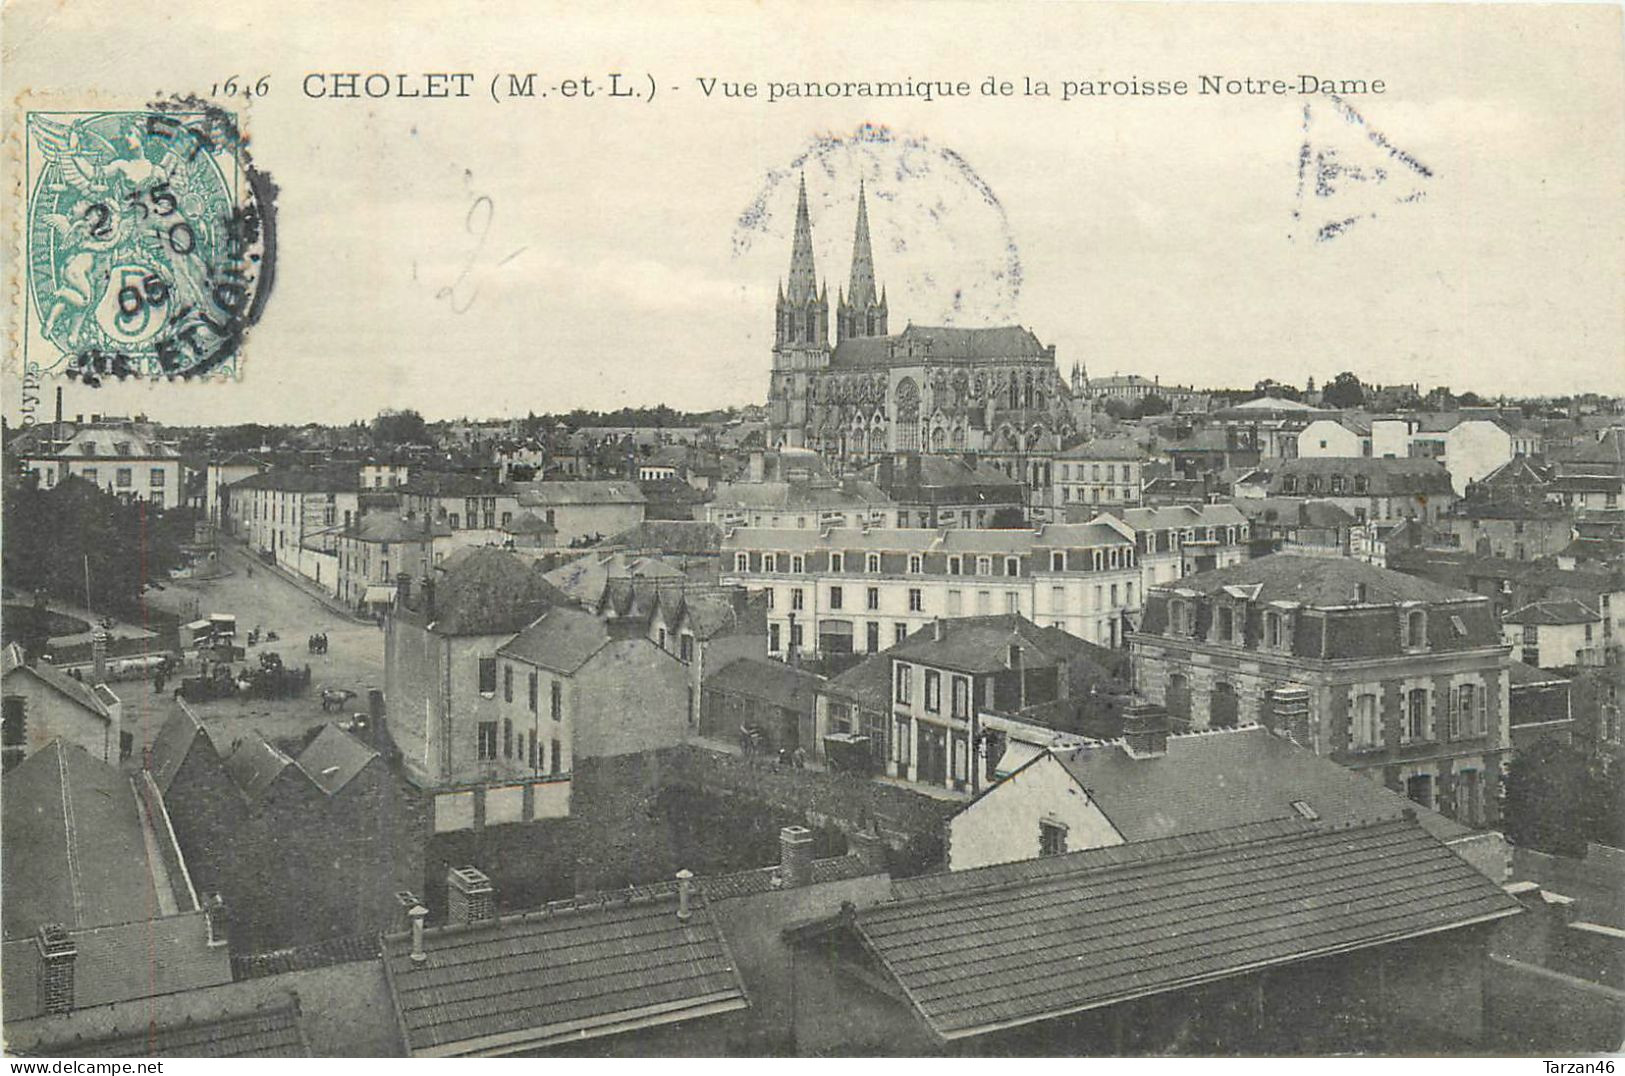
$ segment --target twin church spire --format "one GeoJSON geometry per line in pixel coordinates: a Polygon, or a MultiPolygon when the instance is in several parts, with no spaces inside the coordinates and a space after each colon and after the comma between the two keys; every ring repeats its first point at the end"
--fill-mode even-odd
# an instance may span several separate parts
{"type": "MultiPolygon", "coordinates": [[[[777,305],[776,342],[779,346],[794,345],[817,347],[828,347],[828,306],[827,289],[818,289],[804,175],[799,186],[788,289],[780,288],[777,305]]],[[[851,269],[847,291],[837,296],[836,343],[855,337],[884,336],[887,332],[887,303],[884,291],[877,292],[874,263],[864,188],[861,180],[851,269]]]]}

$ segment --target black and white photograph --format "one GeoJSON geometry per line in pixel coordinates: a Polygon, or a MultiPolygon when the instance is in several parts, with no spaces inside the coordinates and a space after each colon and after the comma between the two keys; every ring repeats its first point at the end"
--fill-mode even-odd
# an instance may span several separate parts
{"type": "Polygon", "coordinates": [[[8,1073],[204,1073],[191,1059],[480,1058],[891,1058],[1156,1059],[1159,1070],[1233,1058],[1499,1060],[1508,1072],[1610,1074],[1625,1037],[1625,21],[1619,4],[835,2],[236,4],[11,0],[0,13],[0,496],[0,1050],[8,1073]]]}

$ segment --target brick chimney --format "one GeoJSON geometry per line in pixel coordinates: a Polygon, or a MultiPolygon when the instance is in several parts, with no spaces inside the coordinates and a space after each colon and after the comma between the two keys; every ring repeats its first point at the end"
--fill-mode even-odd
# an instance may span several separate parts
{"type": "Polygon", "coordinates": [[[106,631],[97,631],[93,636],[92,643],[93,685],[106,683],[107,677],[107,655],[109,636],[106,631]]]}
{"type": "Polygon", "coordinates": [[[797,825],[783,827],[780,832],[780,876],[785,887],[799,887],[811,884],[813,868],[813,835],[807,828],[797,825]]]}
{"type": "Polygon", "coordinates": [[[1168,725],[1165,711],[1160,707],[1150,704],[1137,704],[1128,708],[1125,714],[1123,739],[1127,753],[1134,759],[1148,759],[1167,755],[1168,725]]]}
{"type": "Polygon", "coordinates": [[[1312,748],[1310,724],[1310,703],[1308,689],[1297,685],[1286,685],[1273,689],[1269,694],[1269,726],[1273,732],[1283,733],[1300,746],[1312,748]]]}
{"type": "Polygon", "coordinates": [[[77,948],[71,936],[63,925],[49,924],[40,927],[36,939],[40,955],[40,1004],[45,1014],[58,1014],[72,1012],[75,1001],[75,967],[77,948]]]}
{"type": "Polygon", "coordinates": [[[450,868],[448,872],[448,918],[451,923],[472,926],[495,920],[494,888],[487,874],[472,866],[450,868]]]}
{"type": "Polygon", "coordinates": [[[206,913],[208,929],[208,947],[216,947],[228,944],[230,919],[229,909],[221,894],[217,892],[210,897],[206,906],[206,913]]]}

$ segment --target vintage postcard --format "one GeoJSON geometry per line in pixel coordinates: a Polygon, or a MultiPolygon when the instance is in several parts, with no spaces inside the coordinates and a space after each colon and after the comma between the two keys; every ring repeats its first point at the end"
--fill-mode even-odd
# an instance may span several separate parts
{"type": "Polygon", "coordinates": [[[1625,183],[1625,42],[1619,5],[886,2],[227,4],[177,0],[143,11],[80,0],[13,0],[0,11],[0,413],[3,417],[0,1043],[16,1059],[615,1057],[1543,1057],[1547,1072],[1607,1073],[1625,1039],[1625,183]]]}

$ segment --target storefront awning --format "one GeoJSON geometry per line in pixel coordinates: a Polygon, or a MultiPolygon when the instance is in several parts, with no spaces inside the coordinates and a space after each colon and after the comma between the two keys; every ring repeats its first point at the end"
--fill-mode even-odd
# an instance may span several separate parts
{"type": "Polygon", "coordinates": [[[1041,754],[1046,749],[1037,745],[1011,739],[1007,743],[1006,749],[995,767],[995,777],[1004,778],[1041,754]]]}
{"type": "Polygon", "coordinates": [[[371,604],[392,604],[396,596],[396,588],[386,584],[373,584],[367,586],[364,593],[364,602],[371,604]]]}

